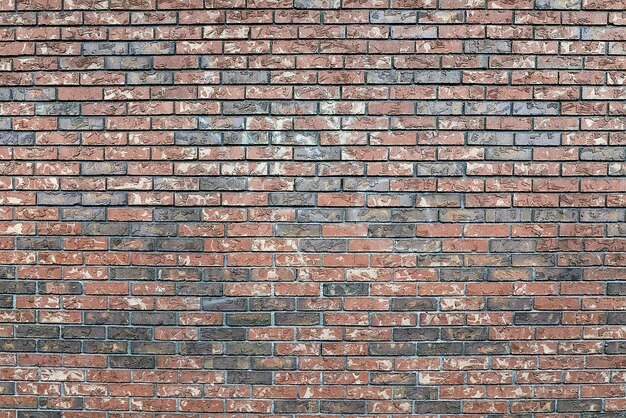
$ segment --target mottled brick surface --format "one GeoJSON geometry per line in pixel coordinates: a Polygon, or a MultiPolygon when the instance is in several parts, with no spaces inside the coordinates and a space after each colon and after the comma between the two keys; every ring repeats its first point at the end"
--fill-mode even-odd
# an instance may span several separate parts
{"type": "Polygon", "coordinates": [[[303,418],[307,417],[466,418],[624,418],[626,407],[626,2],[615,0],[0,0],[0,418],[303,418]]]}

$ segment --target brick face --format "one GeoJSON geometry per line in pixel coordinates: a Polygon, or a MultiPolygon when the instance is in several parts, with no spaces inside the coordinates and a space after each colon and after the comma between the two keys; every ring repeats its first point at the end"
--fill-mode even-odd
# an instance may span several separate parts
{"type": "Polygon", "coordinates": [[[617,418],[626,415],[626,3],[618,0],[0,0],[0,418],[302,418],[306,417],[543,418],[617,418]]]}

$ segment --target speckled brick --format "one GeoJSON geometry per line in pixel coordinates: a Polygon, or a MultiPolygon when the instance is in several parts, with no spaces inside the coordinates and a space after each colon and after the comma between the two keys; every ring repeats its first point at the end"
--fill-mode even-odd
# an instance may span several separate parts
{"type": "Polygon", "coordinates": [[[626,413],[626,142],[625,3],[602,0],[0,0],[0,418],[306,418],[310,417],[461,418],[623,418],[626,413]]]}

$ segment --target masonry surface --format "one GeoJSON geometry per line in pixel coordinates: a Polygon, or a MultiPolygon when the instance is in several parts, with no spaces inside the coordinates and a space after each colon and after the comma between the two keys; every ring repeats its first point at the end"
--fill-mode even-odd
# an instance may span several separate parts
{"type": "Polygon", "coordinates": [[[0,418],[255,418],[259,417],[624,418],[626,411],[626,5],[622,0],[15,0],[0,0],[0,418]]]}

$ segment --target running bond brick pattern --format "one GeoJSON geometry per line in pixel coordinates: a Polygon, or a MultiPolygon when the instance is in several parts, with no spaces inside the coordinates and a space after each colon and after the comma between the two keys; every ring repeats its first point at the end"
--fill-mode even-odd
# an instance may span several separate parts
{"type": "Polygon", "coordinates": [[[0,0],[0,418],[173,418],[338,417],[623,418],[626,412],[626,5],[622,0],[35,0],[0,0]]]}

